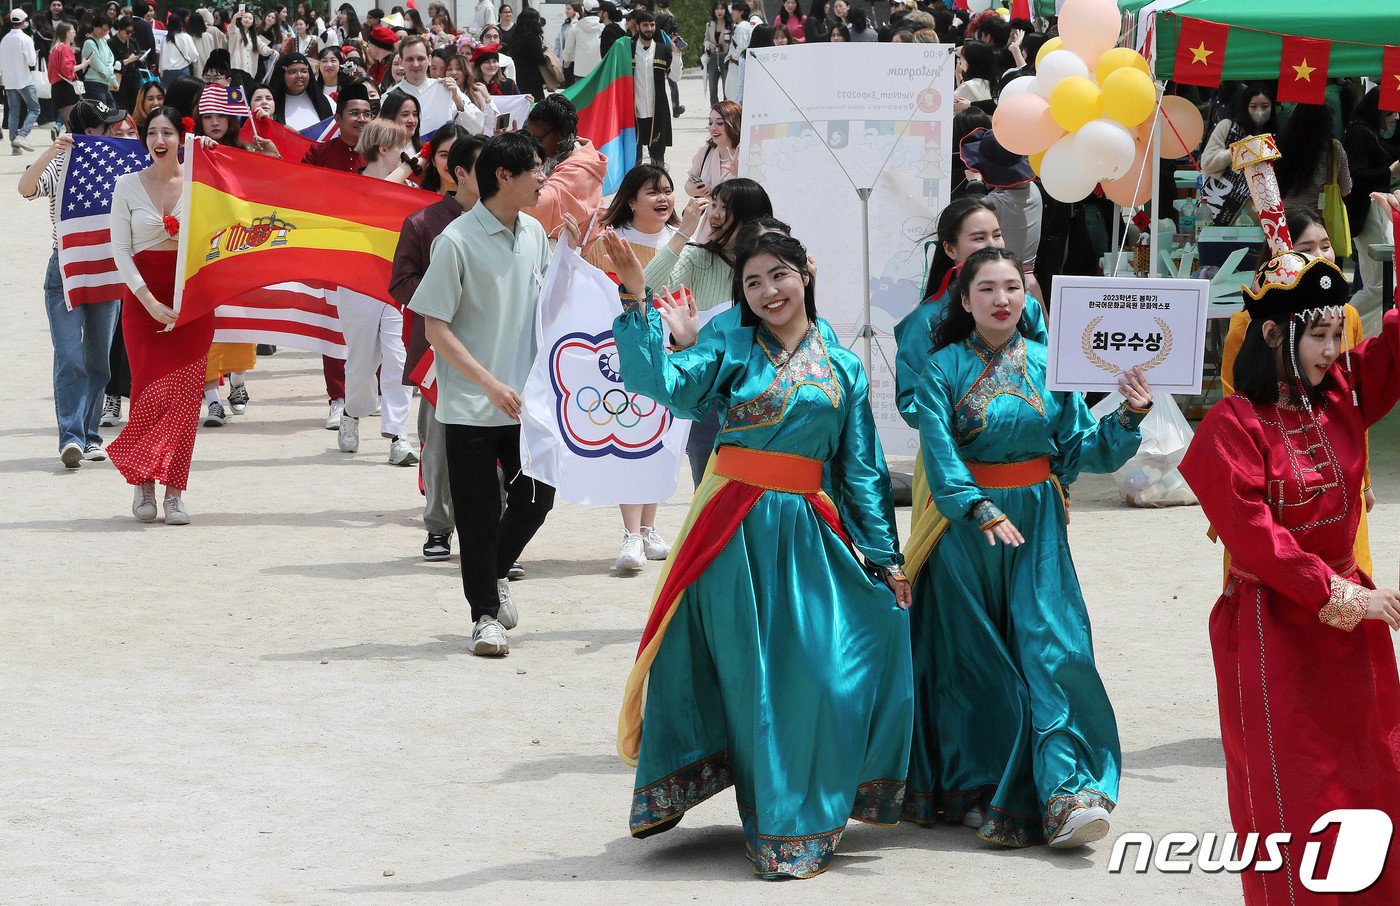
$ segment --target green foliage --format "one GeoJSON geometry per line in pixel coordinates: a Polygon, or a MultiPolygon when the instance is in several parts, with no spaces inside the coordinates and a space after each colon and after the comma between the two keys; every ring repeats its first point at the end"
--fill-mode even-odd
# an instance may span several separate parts
{"type": "Polygon", "coordinates": [[[685,67],[695,67],[699,65],[699,59],[703,49],[704,30],[712,8],[712,0],[672,0],[672,14],[676,17],[682,36],[687,43],[687,47],[683,54],[685,67]]]}

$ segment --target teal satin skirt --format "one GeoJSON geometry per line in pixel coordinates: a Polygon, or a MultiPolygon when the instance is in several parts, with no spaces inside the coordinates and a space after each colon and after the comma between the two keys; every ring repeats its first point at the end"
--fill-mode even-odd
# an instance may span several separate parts
{"type": "Polygon", "coordinates": [[[916,709],[905,818],[923,823],[960,822],[971,808],[981,809],[984,819],[977,834],[988,841],[1009,846],[1035,845],[1053,837],[1071,811],[1078,806],[1114,807],[1118,792],[1121,752],[1113,710],[1095,665],[1089,619],[1069,551],[1062,503],[1053,484],[1046,482],[1035,486],[986,492],[1027,539],[1021,547],[989,546],[981,529],[967,522],[951,522],[917,579],[911,613],[916,709]]]}
{"type": "Polygon", "coordinates": [[[733,784],[754,870],[762,877],[809,877],[826,869],[848,819],[894,825],[900,817],[912,725],[909,620],[886,586],[865,572],[848,546],[799,494],[764,491],[715,560],[684,593],[649,673],[631,819],[632,834],[641,837],[675,827],[687,809],[733,784]]]}

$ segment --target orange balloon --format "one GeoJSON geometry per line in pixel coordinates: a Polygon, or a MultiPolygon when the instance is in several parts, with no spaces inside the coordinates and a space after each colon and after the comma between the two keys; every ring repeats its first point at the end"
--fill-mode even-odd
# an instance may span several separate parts
{"type": "Polygon", "coordinates": [[[1040,176],[1042,162],[1045,156],[1044,151],[1031,155],[1027,158],[1035,176],[1040,176]]]}
{"type": "Polygon", "coordinates": [[[993,116],[993,132],[1002,147],[1016,154],[1031,155],[1044,151],[1066,132],[1051,117],[1048,100],[1030,91],[1015,95],[999,104],[993,116]]]}
{"type": "Polygon", "coordinates": [[[1161,136],[1162,158],[1167,159],[1179,158],[1193,151],[1199,145],[1204,133],[1204,122],[1200,112],[1193,103],[1184,97],[1168,95],[1161,98],[1161,107],[1157,117],[1161,136]]]}
{"type": "Polygon", "coordinates": [[[1123,207],[1135,207],[1146,203],[1152,196],[1152,174],[1147,156],[1149,149],[1146,145],[1139,144],[1133,163],[1121,178],[1100,183],[1106,196],[1115,203],[1123,207]]]}

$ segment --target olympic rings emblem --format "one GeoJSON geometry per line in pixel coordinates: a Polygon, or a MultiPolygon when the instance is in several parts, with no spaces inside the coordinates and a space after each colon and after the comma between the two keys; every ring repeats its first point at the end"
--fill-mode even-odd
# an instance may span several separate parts
{"type": "Polygon", "coordinates": [[[658,405],[655,401],[636,393],[628,394],[624,389],[612,388],[604,392],[591,385],[578,388],[574,396],[574,404],[589,417],[590,422],[596,426],[603,427],[615,421],[620,428],[629,429],[637,426],[641,421],[654,413],[658,405]],[[638,403],[639,398],[650,405],[645,411],[638,403]],[[601,409],[602,415],[601,421],[597,414],[601,409]]]}

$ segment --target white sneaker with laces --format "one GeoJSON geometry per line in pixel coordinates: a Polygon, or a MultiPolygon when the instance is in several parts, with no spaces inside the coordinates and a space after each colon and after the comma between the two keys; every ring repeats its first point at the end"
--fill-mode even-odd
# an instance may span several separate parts
{"type": "Polygon", "coordinates": [[[330,401],[329,406],[329,411],[324,425],[326,430],[334,431],[339,430],[345,406],[343,398],[330,401]]]}
{"type": "Polygon", "coordinates": [[[338,435],[338,446],[341,451],[348,453],[357,453],[359,444],[358,427],[359,419],[342,414],[339,424],[338,435]]]}
{"type": "Polygon", "coordinates": [[[109,395],[104,395],[104,402],[103,413],[100,422],[100,426],[105,427],[110,427],[115,426],[120,419],[122,407],[121,402],[121,397],[109,395]]]}
{"type": "Polygon", "coordinates": [[[75,442],[70,442],[62,448],[60,455],[60,459],[65,468],[69,470],[74,470],[80,467],[85,456],[85,450],[83,446],[75,442]]]}
{"type": "Polygon", "coordinates": [[[409,441],[401,437],[392,439],[388,462],[392,465],[401,466],[411,466],[417,464],[419,460],[409,441]]]}
{"type": "Polygon", "coordinates": [[[518,610],[513,600],[509,585],[509,579],[498,579],[497,585],[500,604],[497,619],[505,630],[515,629],[518,624],[518,610]]]}
{"type": "Polygon", "coordinates": [[[103,461],[107,460],[107,455],[103,444],[99,442],[95,442],[87,445],[84,458],[89,461],[103,461]]]}
{"type": "Polygon", "coordinates": [[[653,526],[641,526],[641,532],[644,555],[647,560],[658,561],[665,560],[669,553],[670,547],[659,534],[653,526]]]}
{"type": "Polygon", "coordinates": [[[1048,842],[1050,846],[1058,848],[1073,848],[1086,845],[1104,838],[1110,831],[1109,813],[1104,807],[1076,807],[1067,818],[1054,838],[1048,842]]]}
{"type": "Polygon", "coordinates": [[[146,523],[153,522],[158,514],[155,497],[153,484],[135,485],[132,509],[132,514],[138,521],[146,523]]]}
{"type": "Polygon", "coordinates": [[[181,497],[177,496],[166,496],[163,501],[165,517],[164,521],[166,525],[188,525],[190,521],[190,516],[183,504],[181,497]]]}
{"type": "Polygon", "coordinates": [[[623,529],[624,537],[619,555],[615,564],[615,569],[619,571],[633,571],[640,570],[645,563],[643,535],[630,533],[623,529]]]}
{"type": "Polygon", "coordinates": [[[476,623],[468,650],[474,655],[489,657],[502,657],[508,655],[509,648],[504,629],[498,620],[484,614],[476,623]]]}

